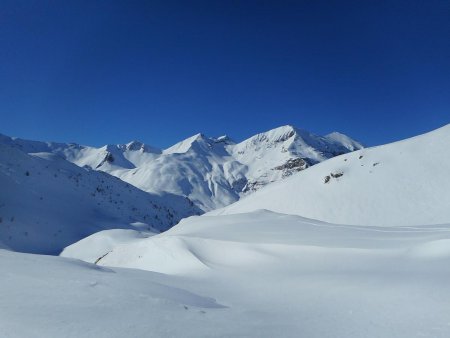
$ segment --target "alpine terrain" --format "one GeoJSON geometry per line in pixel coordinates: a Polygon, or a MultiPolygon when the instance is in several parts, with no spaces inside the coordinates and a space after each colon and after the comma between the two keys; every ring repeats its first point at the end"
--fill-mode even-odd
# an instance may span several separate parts
{"type": "Polygon", "coordinates": [[[162,151],[137,143],[100,149],[71,145],[37,143],[4,137],[1,146],[2,211],[0,265],[5,273],[0,282],[0,337],[26,337],[36,332],[47,337],[121,337],[125,336],[220,337],[448,337],[450,333],[448,314],[450,310],[450,226],[449,167],[450,130],[449,126],[406,140],[368,149],[340,134],[318,137],[291,127],[279,128],[236,144],[224,137],[216,139],[198,135],[162,151]],[[149,177],[165,179],[174,186],[163,193],[149,177]],[[139,182],[149,184],[144,192],[131,184],[132,177],[140,177],[139,182]],[[15,251],[56,253],[65,245],[59,256],[43,256],[15,251]],[[230,203],[234,203],[201,215],[202,211],[230,203]]]}
{"type": "Polygon", "coordinates": [[[70,144],[29,141],[15,138],[1,137],[0,142],[13,144],[26,153],[52,153],[80,166],[108,173],[145,191],[158,194],[167,193],[188,197],[201,210],[208,211],[231,204],[244,195],[257,190],[271,182],[277,181],[299,171],[332,157],[362,148],[361,144],[340,133],[335,132],[323,137],[291,126],[284,126],[252,137],[237,144],[227,137],[210,138],[202,134],[195,135],[164,150],[157,149],[136,141],[121,145],[109,145],[99,148],[70,144]]]}

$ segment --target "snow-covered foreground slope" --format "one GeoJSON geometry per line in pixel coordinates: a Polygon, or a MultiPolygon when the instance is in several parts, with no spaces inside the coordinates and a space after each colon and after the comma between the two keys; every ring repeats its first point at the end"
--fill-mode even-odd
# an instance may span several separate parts
{"type": "Polygon", "coordinates": [[[45,153],[37,153],[30,155],[13,146],[0,143],[0,242],[5,246],[17,251],[41,253],[59,253],[62,248],[100,230],[114,228],[129,228],[157,232],[168,229],[182,218],[201,211],[183,197],[172,195],[151,195],[108,174],[77,166],[56,155],[45,153]]]}
{"type": "MultiPolygon", "coordinates": [[[[56,257],[17,253],[0,250],[0,268],[2,275],[0,282],[0,336],[5,338],[20,337],[44,337],[48,338],[65,337],[118,337],[199,337],[214,336],[217,331],[216,326],[218,321],[222,322],[222,316],[224,312],[228,319],[234,320],[233,315],[227,315],[226,308],[210,298],[191,293],[183,288],[170,286],[170,278],[154,273],[125,269],[114,269],[104,268],[78,261],[56,257]]],[[[220,331],[225,335],[229,334],[231,328],[223,327],[220,331]]]]}
{"type": "Polygon", "coordinates": [[[228,205],[236,201],[244,194],[255,191],[271,182],[277,181],[305,168],[334,156],[362,148],[361,144],[340,133],[333,133],[326,136],[320,136],[289,126],[284,126],[254,136],[240,143],[236,144],[227,137],[211,138],[199,133],[164,150],[160,150],[136,141],[121,145],[109,145],[99,148],[88,147],[74,144],[29,141],[0,135],[0,143],[13,145],[28,153],[40,153],[44,152],[56,154],[80,166],[88,166],[96,170],[107,172],[143,190],[154,193],[166,192],[188,197],[199,207],[205,211],[228,205]]]}
{"type": "Polygon", "coordinates": [[[99,264],[104,265],[136,268],[165,273],[172,286],[186,289],[193,293],[211,297],[228,308],[208,312],[213,321],[193,322],[185,326],[185,332],[174,335],[182,337],[204,328],[215,327],[209,336],[291,337],[448,337],[450,333],[450,283],[450,224],[436,226],[390,227],[336,225],[307,219],[297,216],[278,214],[266,211],[259,211],[247,214],[193,217],[186,219],[165,233],[147,238],[137,238],[125,243],[105,247],[101,233],[71,246],[69,255],[76,256],[91,246],[104,247],[99,264]]]}
{"type": "Polygon", "coordinates": [[[283,213],[300,215],[306,217],[335,223],[348,224],[393,226],[398,225],[420,225],[446,223],[450,221],[450,124],[432,132],[402,141],[377,147],[364,149],[327,160],[283,181],[274,183],[224,209],[214,211],[210,214],[228,214],[246,212],[259,209],[266,209],[283,213]]]}

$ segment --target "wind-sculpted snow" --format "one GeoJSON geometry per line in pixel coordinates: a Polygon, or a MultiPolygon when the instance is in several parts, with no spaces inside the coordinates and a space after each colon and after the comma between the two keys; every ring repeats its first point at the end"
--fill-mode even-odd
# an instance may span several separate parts
{"type": "MultiPolygon", "coordinates": [[[[48,338],[71,337],[88,337],[93,338],[110,337],[199,337],[214,336],[217,331],[215,326],[226,307],[220,304],[213,299],[193,293],[182,287],[171,286],[171,280],[159,274],[134,270],[105,268],[75,260],[11,252],[0,249],[0,267],[2,274],[0,281],[0,336],[9,338],[18,337],[44,337],[48,338]]],[[[222,332],[226,333],[232,330],[224,328],[222,332]]]]}
{"type": "MultiPolygon", "coordinates": [[[[96,263],[102,266],[128,267],[164,273],[173,277],[171,285],[208,296],[227,306],[213,336],[290,337],[448,337],[450,333],[448,313],[450,313],[450,287],[447,281],[450,277],[450,252],[447,247],[450,241],[450,224],[407,227],[353,226],[331,224],[295,216],[262,211],[252,213],[221,216],[205,216],[188,218],[166,232],[151,237],[126,240],[104,249],[109,253],[96,263]],[[239,314],[238,320],[229,320],[230,314],[239,314]]],[[[102,247],[103,237],[111,236],[107,232],[95,234],[95,239],[81,241],[70,247],[71,256],[78,257],[91,246],[102,247]]],[[[193,325],[186,330],[191,333],[198,329],[193,325]]],[[[212,323],[203,323],[203,328],[209,327],[212,323]]]]}
{"type": "Polygon", "coordinates": [[[272,184],[226,208],[214,211],[210,214],[228,214],[246,212],[259,209],[265,209],[288,214],[293,214],[334,223],[364,225],[379,225],[386,226],[440,224],[450,222],[450,159],[448,155],[450,147],[450,124],[435,131],[399,142],[372,148],[368,148],[333,158],[307,169],[292,177],[272,184]]]}
{"type": "Polygon", "coordinates": [[[93,169],[109,173],[145,191],[159,194],[165,192],[187,197],[205,212],[231,204],[242,196],[255,191],[272,182],[280,180],[319,162],[340,154],[362,148],[362,145],[344,135],[336,133],[323,137],[289,126],[285,126],[254,136],[236,145],[227,135],[212,139],[202,134],[194,135],[164,150],[160,150],[136,141],[121,145],[108,145],[100,148],[96,148],[71,144],[29,141],[1,136],[0,143],[13,144],[28,153],[47,152],[56,154],[80,166],[88,166],[93,169]]]}

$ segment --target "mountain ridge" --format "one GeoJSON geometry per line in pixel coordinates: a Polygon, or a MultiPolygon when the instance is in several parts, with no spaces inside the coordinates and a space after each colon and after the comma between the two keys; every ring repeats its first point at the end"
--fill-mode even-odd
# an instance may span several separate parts
{"type": "Polygon", "coordinates": [[[111,144],[98,148],[69,143],[29,141],[5,136],[0,137],[0,142],[17,145],[26,153],[43,152],[54,153],[79,166],[87,166],[95,170],[106,172],[147,192],[159,194],[165,192],[188,197],[203,211],[209,211],[235,202],[242,196],[251,193],[272,182],[280,180],[306,168],[337,155],[361,148],[361,144],[342,134],[338,137],[319,136],[290,125],[286,125],[255,135],[236,144],[228,135],[215,138],[198,133],[179,142],[165,149],[159,149],[138,141],[115,145],[111,144]]]}

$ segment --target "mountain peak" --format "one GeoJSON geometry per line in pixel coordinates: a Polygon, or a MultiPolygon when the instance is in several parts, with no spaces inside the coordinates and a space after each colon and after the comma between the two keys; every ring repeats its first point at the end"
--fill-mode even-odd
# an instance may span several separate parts
{"type": "Polygon", "coordinates": [[[240,143],[240,145],[245,145],[245,147],[251,147],[258,146],[263,143],[270,143],[268,144],[283,142],[289,139],[297,134],[297,129],[291,125],[285,125],[256,135],[247,139],[240,143]]]}
{"type": "Polygon", "coordinates": [[[157,154],[161,153],[161,150],[158,149],[145,144],[142,142],[134,140],[124,145],[119,145],[119,147],[122,147],[130,151],[138,151],[150,153],[157,153],[157,154]]]}
{"type": "Polygon", "coordinates": [[[185,153],[190,150],[195,143],[203,143],[208,141],[208,139],[205,135],[201,133],[198,133],[194,135],[180,142],[179,142],[163,151],[164,154],[183,153],[185,153]]]}
{"type": "Polygon", "coordinates": [[[352,151],[364,148],[362,144],[358,142],[346,135],[336,131],[331,133],[324,136],[324,138],[335,143],[337,143],[343,146],[349,150],[352,151]]]}
{"type": "Polygon", "coordinates": [[[144,143],[136,140],[134,140],[126,144],[126,148],[130,150],[137,150],[141,149],[144,145],[144,143]]]}
{"type": "Polygon", "coordinates": [[[223,135],[213,139],[214,142],[217,143],[223,143],[227,145],[234,144],[235,144],[234,140],[230,138],[230,137],[226,135],[223,135]]]}

